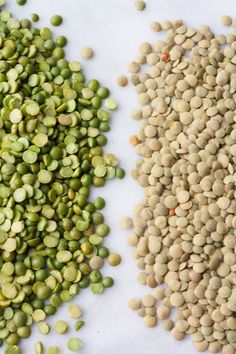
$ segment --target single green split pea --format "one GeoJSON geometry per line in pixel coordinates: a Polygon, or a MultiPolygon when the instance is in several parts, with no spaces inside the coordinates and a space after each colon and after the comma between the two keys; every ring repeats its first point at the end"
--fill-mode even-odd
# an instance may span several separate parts
{"type": "Polygon", "coordinates": [[[44,347],[42,343],[43,342],[37,341],[34,346],[34,350],[35,354],[43,354],[44,351],[44,347]]]}
{"type": "Polygon", "coordinates": [[[63,334],[67,332],[68,330],[68,324],[63,320],[60,320],[56,321],[53,327],[55,331],[59,334],[63,334]]]}
{"type": "Polygon", "coordinates": [[[50,21],[53,26],[60,26],[62,24],[63,20],[62,16],[58,15],[55,15],[51,17],[50,21]]]}
{"type": "Polygon", "coordinates": [[[16,0],[16,3],[21,6],[24,6],[27,2],[27,0],[16,0]]]}
{"type": "Polygon", "coordinates": [[[31,17],[32,22],[36,23],[37,22],[38,22],[40,18],[38,14],[34,13],[33,14],[32,12],[31,17]]]}
{"type": "Polygon", "coordinates": [[[69,304],[68,310],[68,314],[70,318],[76,319],[80,317],[81,317],[82,313],[82,312],[79,306],[75,304],[71,304],[70,306],[69,304]]]}
{"type": "Polygon", "coordinates": [[[8,346],[7,346],[5,350],[5,354],[21,354],[21,349],[16,345],[10,345],[8,346]]]}
{"type": "Polygon", "coordinates": [[[78,352],[82,347],[82,342],[79,338],[75,337],[71,337],[73,338],[68,339],[67,344],[68,349],[73,352],[78,352]]]}
{"type": "Polygon", "coordinates": [[[78,331],[85,325],[85,322],[83,321],[77,321],[75,324],[75,330],[78,331]]]}
{"type": "Polygon", "coordinates": [[[121,261],[121,257],[120,255],[116,253],[113,253],[109,255],[108,260],[108,261],[111,266],[115,266],[119,265],[121,261]]]}
{"type": "Polygon", "coordinates": [[[107,98],[105,101],[105,107],[110,110],[114,110],[117,109],[118,106],[116,101],[115,100],[111,98],[107,98]]]}
{"type": "Polygon", "coordinates": [[[60,350],[58,346],[49,346],[46,351],[46,354],[60,354],[60,350]]]}
{"type": "Polygon", "coordinates": [[[99,294],[103,293],[104,289],[104,287],[102,283],[96,283],[91,285],[91,289],[94,294],[99,294]]]}
{"type": "Polygon", "coordinates": [[[49,334],[50,330],[50,327],[48,323],[44,322],[40,322],[38,325],[38,330],[41,334],[45,335],[49,334]]]}

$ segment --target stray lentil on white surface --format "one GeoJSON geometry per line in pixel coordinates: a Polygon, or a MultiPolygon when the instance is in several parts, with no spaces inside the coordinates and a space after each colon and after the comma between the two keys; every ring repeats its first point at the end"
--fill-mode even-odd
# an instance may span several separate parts
{"type": "Polygon", "coordinates": [[[121,221],[120,223],[122,228],[125,229],[129,229],[133,226],[133,222],[131,218],[129,217],[124,217],[121,221]]]}
{"type": "MultiPolygon", "coordinates": [[[[130,62],[128,69],[131,74],[131,83],[135,86],[140,106],[132,112],[132,117],[141,121],[139,133],[132,138],[131,142],[140,158],[131,174],[145,190],[143,200],[135,208],[135,216],[133,220],[133,231],[128,237],[129,244],[135,248],[133,255],[140,270],[138,282],[153,289],[153,296],[147,295],[142,299],[134,298],[129,301],[129,307],[140,315],[147,327],[157,326],[157,319],[163,320],[163,326],[178,341],[189,334],[197,351],[209,351],[213,353],[234,354],[236,345],[236,290],[235,286],[236,258],[235,254],[236,240],[236,204],[235,200],[236,166],[236,121],[234,117],[236,113],[236,80],[235,59],[236,41],[233,35],[215,35],[208,25],[202,25],[198,30],[184,25],[181,20],[150,23],[150,28],[155,32],[166,30],[166,40],[158,40],[153,43],[142,42],[138,48],[142,56],[130,62]],[[178,311],[173,319],[167,319],[172,313],[173,308],[178,311]]],[[[225,26],[235,26],[235,21],[229,16],[222,16],[221,23],[225,26]]]]}
{"type": "Polygon", "coordinates": [[[134,5],[137,11],[143,11],[146,7],[146,3],[142,0],[136,0],[134,3],[134,5]]]}
{"type": "Polygon", "coordinates": [[[92,48],[88,47],[85,47],[81,49],[80,54],[83,59],[89,59],[93,57],[94,56],[94,52],[92,48]]]}
{"type": "Polygon", "coordinates": [[[118,85],[122,87],[127,86],[128,82],[128,80],[126,76],[122,75],[121,75],[117,77],[116,81],[118,85]]]}
{"type": "Polygon", "coordinates": [[[232,18],[229,16],[225,15],[221,17],[221,23],[225,26],[231,26],[232,24],[232,18]]]}

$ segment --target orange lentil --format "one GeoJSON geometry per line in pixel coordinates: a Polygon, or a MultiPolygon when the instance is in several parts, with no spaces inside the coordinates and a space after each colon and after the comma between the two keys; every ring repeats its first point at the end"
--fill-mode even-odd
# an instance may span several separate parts
{"type": "Polygon", "coordinates": [[[176,209],[170,209],[169,212],[169,216],[175,216],[176,215],[175,210],[176,209]]]}
{"type": "Polygon", "coordinates": [[[174,28],[179,28],[181,25],[182,27],[183,21],[181,20],[176,20],[173,22],[174,28]]]}
{"type": "Polygon", "coordinates": [[[137,136],[138,135],[132,135],[129,140],[132,145],[135,146],[139,144],[140,142],[140,141],[137,136]]]}
{"type": "Polygon", "coordinates": [[[169,53],[163,53],[162,56],[162,61],[166,62],[169,61],[169,53]]]}

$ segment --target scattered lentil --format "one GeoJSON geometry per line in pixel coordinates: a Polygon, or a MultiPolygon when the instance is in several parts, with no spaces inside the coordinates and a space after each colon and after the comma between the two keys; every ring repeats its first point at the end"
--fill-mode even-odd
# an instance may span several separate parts
{"type": "Polygon", "coordinates": [[[134,5],[137,11],[143,11],[146,7],[146,3],[142,0],[136,0],[134,3],[134,5]]]}
{"type": "Polygon", "coordinates": [[[80,54],[83,59],[89,59],[93,57],[94,56],[94,52],[92,48],[88,47],[85,47],[81,49],[80,54]]]}
{"type": "Polygon", "coordinates": [[[160,32],[162,29],[162,27],[160,23],[155,21],[154,21],[150,23],[150,28],[155,32],[160,32]]]}
{"type": "Polygon", "coordinates": [[[121,221],[121,227],[124,229],[128,229],[132,227],[133,223],[132,219],[128,217],[124,217],[121,221]]]}
{"type": "Polygon", "coordinates": [[[132,298],[134,299],[130,299],[128,303],[129,308],[131,308],[131,309],[136,311],[137,310],[141,308],[141,303],[142,305],[141,299],[137,298],[132,298]]]}
{"type": "Polygon", "coordinates": [[[232,18],[229,16],[225,15],[221,17],[221,21],[222,25],[227,26],[231,26],[232,24],[232,18]]]}
{"type": "Polygon", "coordinates": [[[127,86],[128,82],[128,80],[126,76],[122,75],[121,75],[117,77],[116,81],[119,86],[123,87],[127,86]]]}
{"type": "Polygon", "coordinates": [[[133,61],[134,62],[130,62],[128,65],[128,71],[131,73],[138,73],[140,69],[140,66],[137,62],[133,61]]]}
{"type": "Polygon", "coordinates": [[[144,323],[146,327],[150,327],[151,328],[156,326],[157,324],[157,320],[155,316],[148,316],[148,315],[144,317],[144,323]]]}

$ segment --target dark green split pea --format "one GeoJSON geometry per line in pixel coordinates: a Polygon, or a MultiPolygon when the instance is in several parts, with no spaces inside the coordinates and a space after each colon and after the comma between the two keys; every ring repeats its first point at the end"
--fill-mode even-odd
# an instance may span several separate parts
{"type": "Polygon", "coordinates": [[[24,6],[27,2],[27,0],[16,0],[16,3],[21,6],[24,6]]]}

